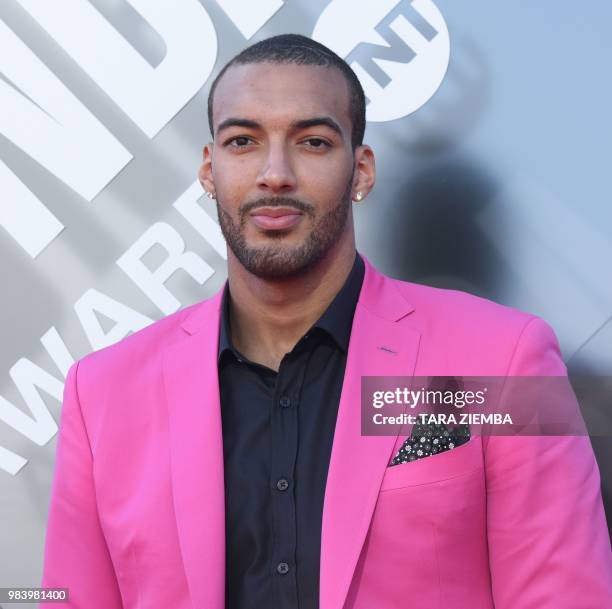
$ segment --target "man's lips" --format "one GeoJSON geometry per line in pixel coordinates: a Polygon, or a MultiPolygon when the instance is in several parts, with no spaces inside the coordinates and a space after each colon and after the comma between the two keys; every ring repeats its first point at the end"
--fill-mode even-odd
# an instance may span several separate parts
{"type": "Polygon", "coordinates": [[[250,217],[254,224],[259,228],[265,230],[272,230],[287,229],[296,225],[301,219],[302,213],[294,208],[282,207],[267,208],[263,207],[251,212],[250,217]]]}

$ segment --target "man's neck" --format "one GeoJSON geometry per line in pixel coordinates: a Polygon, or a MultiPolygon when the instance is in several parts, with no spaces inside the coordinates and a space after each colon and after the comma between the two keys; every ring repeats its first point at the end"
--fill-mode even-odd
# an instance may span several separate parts
{"type": "Polygon", "coordinates": [[[356,256],[354,240],[344,243],[339,243],[321,262],[304,274],[297,277],[280,280],[265,280],[248,273],[232,254],[228,253],[228,272],[231,297],[230,304],[230,322],[232,342],[238,351],[251,360],[277,371],[284,355],[290,351],[304,334],[320,317],[343,286],[352,268],[356,256]]]}

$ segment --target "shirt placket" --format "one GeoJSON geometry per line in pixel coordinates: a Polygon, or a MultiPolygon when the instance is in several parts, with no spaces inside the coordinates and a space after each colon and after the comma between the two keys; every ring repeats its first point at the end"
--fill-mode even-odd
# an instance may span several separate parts
{"type": "Polygon", "coordinates": [[[295,467],[297,456],[299,434],[298,423],[298,409],[307,361],[306,353],[290,354],[283,359],[280,366],[275,389],[271,417],[271,476],[270,485],[273,529],[272,572],[279,609],[297,609],[298,605],[296,552],[297,529],[295,495],[294,491],[295,479],[295,467]]]}

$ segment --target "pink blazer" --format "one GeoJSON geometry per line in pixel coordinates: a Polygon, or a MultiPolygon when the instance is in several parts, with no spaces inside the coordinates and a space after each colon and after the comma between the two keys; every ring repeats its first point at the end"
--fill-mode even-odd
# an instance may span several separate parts
{"type": "MultiPolygon", "coordinates": [[[[386,467],[406,436],[362,436],[360,432],[360,380],[362,376],[453,375],[566,375],[555,334],[541,319],[462,292],[438,289],[385,277],[366,260],[366,273],[354,319],[330,463],[323,510],[320,573],[320,609],[406,609],[422,605],[432,609],[609,609],[612,605],[612,558],[601,498],[599,473],[588,437],[475,437],[458,448],[413,462],[386,467]]],[[[83,609],[224,609],[225,548],[223,457],[217,365],[221,291],[213,297],[181,310],[107,348],[90,354],[71,366],[66,382],[45,548],[43,586],[69,587],[71,602],[60,606],[83,609]]]]}

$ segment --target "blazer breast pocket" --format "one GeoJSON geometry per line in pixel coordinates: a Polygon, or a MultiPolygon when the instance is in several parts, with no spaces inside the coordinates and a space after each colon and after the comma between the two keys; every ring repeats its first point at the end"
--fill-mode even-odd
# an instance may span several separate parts
{"type": "Polygon", "coordinates": [[[466,443],[451,449],[421,459],[392,466],[387,466],[380,489],[382,491],[434,483],[469,474],[484,469],[481,436],[474,436],[466,443]]]}

